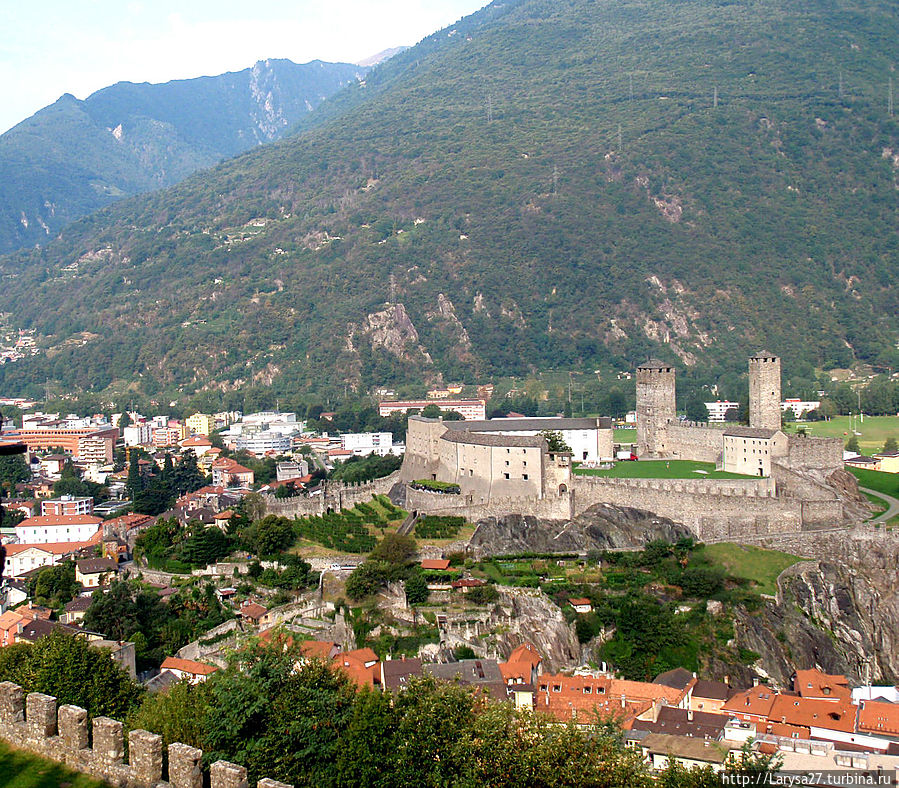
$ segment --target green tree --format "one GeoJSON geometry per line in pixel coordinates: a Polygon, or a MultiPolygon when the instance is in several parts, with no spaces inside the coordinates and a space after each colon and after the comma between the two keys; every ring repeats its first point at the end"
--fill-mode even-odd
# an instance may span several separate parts
{"type": "Polygon", "coordinates": [[[208,703],[209,688],[206,682],[193,685],[187,680],[182,680],[162,692],[146,695],[141,704],[128,719],[128,728],[147,730],[162,735],[164,747],[177,742],[200,748],[204,745],[204,732],[203,723],[208,703]]]}
{"type": "Polygon", "coordinates": [[[417,550],[417,544],[413,537],[392,532],[385,535],[371,552],[369,558],[378,561],[383,561],[396,566],[404,566],[410,563],[417,550]]]}
{"type": "Polygon", "coordinates": [[[80,585],[76,579],[75,564],[71,561],[66,561],[59,564],[44,568],[28,580],[28,594],[36,603],[58,609],[73,599],[80,589],[80,585]]]}
{"type": "Polygon", "coordinates": [[[124,719],[140,701],[143,691],[110,656],[108,650],[91,647],[85,638],[72,635],[56,630],[33,644],[20,644],[0,650],[0,679],[18,683],[26,692],[42,692],[56,697],[59,705],[72,704],[85,708],[90,717],[103,716],[124,719]]]}
{"type": "Polygon", "coordinates": [[[688,401],[686,407],[686,419],[693,422],[707,422],[709,418],[708,410],[701,395],[697,394],[688,401]]]}
{"type": "Polygon", "coordinates": [[[129,463],[128,474],[125,487],[130,498],[134,500],[137,496],[144,488],[144,479],[140,471],[139,461],[135,453],[132,453],[130,462],[129,463]]]}
{"type": "Polygon", "coordinates": [[[895,437],[888,437],[885,442],[882,451],[884,453],[894,453],[899,452],[899,444],[895,437]]]}
{"type": "Polygon", "coordinates": [[[32,475],[29,467],[21,455],[8,455],[4,456],[0,456],[0,483],[10,491],[14,489],[17,483],[30,480],[32,475]]]}
{"type": "Polygon", "coordinates": [[[390,577],[390,567],[386,562],[369,559],[353,571],[346,582],[346,593],[352,600],[359,600],[378,592],[388,581],[390,577]]]}
{"type": "Polygon", "coordinates": [[[269,515],[253,525],[249,536],[252,548],[260,557],[272,556],[282,552],[291,546],[296,540],[292,520],[274,515],[269,515]]]}
{"type": "Polygon", "coordinates": [[[429,596],[428,582],[420,572],[413,572],[405,581],[404,585],[407,603],[414,606],[424,604],[427,600],[429,596]]]}
{"type": "Polygon", "coordinates": [[[218,528],[214,526],[206,526],[201,523],[195,523],[190,529],[190,534],[181,546],[181,555],[184,561],[195,567],[207,566],[228,555],[233,549],[232,541],[218,528]]]}
{"type": "Polygon", "coordinates": [[[857,435],[852,435],[847,442],[845,447],[847,451],[853,452],[857,454],[861,454],[861,452],[857,435]]]}
{"type": "Polygon", "coordinates": [[[539,433],[546,439],[548,446],[548,451],[552,453],[557,453],[570,452],[571,448],[565,442],[561,432],[549,430],[544,430],[539,433]]]}

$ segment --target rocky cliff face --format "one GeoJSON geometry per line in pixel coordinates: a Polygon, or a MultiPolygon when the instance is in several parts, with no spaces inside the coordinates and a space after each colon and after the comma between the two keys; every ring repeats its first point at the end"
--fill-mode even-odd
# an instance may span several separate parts
{"type": "Polygon", "coordinates": [[[845,673],[852,682],[896,683],[899,679],[899,578],[896,573],[899,545],[893,543],[847,542],[835,550],[831,560],[797,563],[778,578],[777,602],[771,602],[758,614],[738,613],[735,622],[737,644],[760,654],[754,670],[778,685],[787,686],[794,669],[817,667],[829,673],[845,673]]]}
{"type": "Polygon", "coordinates": [[[486,518],[480,521],[470,541],[470,548],[477,557],[526,552],[580,552],[616,548],[641,549],[646,543],[659,539],[672,543],[692,534],[685,526],[643,510],[597,503],[570,521],[546,520],[530,516],[516,515],[486,518]]]}
{"type": "Polygon", "coordinates": [[[504,661],[514,648],[523,643],[532,643],[543,657],[545,670],[553,672],[581,665],[581,649],[572,626],[566,622],[560,610],[547,596],[537,589],[498,587],[500,599],[480,621],[478,627],[453,627],[443,633],[440,650],[432,657],[446,660],[459,645],[469,645],[478,655],[504,661]]]}

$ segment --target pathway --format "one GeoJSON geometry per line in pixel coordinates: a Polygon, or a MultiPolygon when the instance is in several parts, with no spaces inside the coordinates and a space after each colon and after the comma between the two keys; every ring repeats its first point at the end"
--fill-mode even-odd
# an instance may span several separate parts
{"type": "Polygon", "coordinates": [[[884,523],[888,521],[899,514],[899,499],[877,490],[872,489],[859,486],[859,490],[883,499],[889,504],[888,510],[875,518],[866,522],[877,523],[884,523]]]}

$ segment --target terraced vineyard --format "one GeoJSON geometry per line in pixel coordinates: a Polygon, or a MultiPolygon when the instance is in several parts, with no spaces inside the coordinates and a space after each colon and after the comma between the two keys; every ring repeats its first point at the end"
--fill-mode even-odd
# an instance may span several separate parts
{"type": "Polygon", "coordinates": [[[299,538],[314,542],[330,549],[352,553],[369,553],[374,547],[378,538],[373,533],[374,529],[383,529],[392,523],[405,517],[406,513],[394,506],[383,496],[377,496],[369,503],[358,502],[352,509],[338,512],[330,512],[320,516],[311,516],[297,519],[295,529],[299,538]]]}

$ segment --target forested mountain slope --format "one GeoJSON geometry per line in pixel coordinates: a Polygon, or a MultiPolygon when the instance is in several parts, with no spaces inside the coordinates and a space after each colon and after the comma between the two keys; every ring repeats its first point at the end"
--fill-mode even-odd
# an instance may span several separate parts
{"type": "Polygon", "coordinates": [[[138,379],[145,393],[265,384],[280,390],[333,390],[410,380],[521,374],[534,369],[632,365],[650,353],[682,364],[744,370],[747,351],[766,345],[791,361],[844,366],[854,359],[896,366],[899,293],[892,280],[896,269],[899,130],[887,102],[899,27],[899,7],[887,2],[780,0],[504,0],[396,56],[308,116],[301,131],[278,144],[254,150],[164,192],[121,202],[72,226],[48,248],[3,258],[0,306],[16,325],[36,327],[52,352],[0,368],[4,392],[56,380],[73,387],[102,389],[138,379]]]}
{"type": "Polygon", "coordinates": [[[366,72],[364,67],[315,61],[301,66],[286,60],[266,60],[239,72],[159,84],[120,83],[103,89],[80,101],[68,94],[0,136],[0,253],[50,241],[65,224],[123,196],[172,185],[191,173],[260,144],[277,140],[319,103],[366,72]]]}

